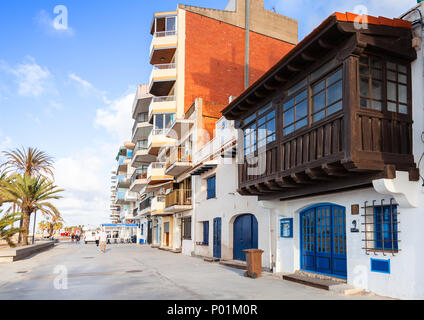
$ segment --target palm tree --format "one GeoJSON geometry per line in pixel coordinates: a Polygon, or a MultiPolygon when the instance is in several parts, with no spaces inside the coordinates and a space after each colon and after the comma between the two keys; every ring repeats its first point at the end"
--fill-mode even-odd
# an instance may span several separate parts
{"type": "Polygon", "coordinates": [[[52,221],[48,223],[48,231],[50,238],[53,234],[54,230],[58,230],[57,229],[59,225],[59,230],[63,224],[60,222],[63,222],[63,220],[61,216],[54,216],[53,218],[52,216],[52,221]]]}
{"type": "Polygon", "coordinates": [[[6,159],[6,162],[2,166],[7,170],[13,169],[12,170],[17,173],[27,174],[32,177],[38,175],[47,175],[54,179],[53,168],[53,158],[47,155],[46,153],[35,148],[30,147],[26,149],[23,147],[20,149],[6,151],[2,152],[6,159]]]}
{"type": "MultiPolygon", "coordinates": [[[[45,174],[49,175],[54,180],[53,167],[53,159],[44,152],[39,150],[36,148],[32,148],[30,147],[26,149],[23,147],[20,149],[11,150],[2,152],[7,161],[0,166],[0,168],[4,168],[4,171],[11,170],[17,173],[27,174],[32,177],[36,175],[41,175],[45,174]]],[[[24,227],[23,226],[23,215],[20,222],[20,228],[24,227]]],[[[21,243],[22,239],[22,235],[20,232],[18,242],[21,243]]],[[[14,207],[14,212],[16,209],[14,207]]]]}
{"type": "MultiPolygon", "coordinates": [[[[14,224],[19,221],[20,221],[21,215],[20,213],[14,213],[10,214],[6,213],[1,219],[0,217],[0,239],[6,241],[10,247],[15,247],[16,245],[13,241],[12,239],[15,234],[20,232],[21,230],[18,228],[14,228],[14,224]]],[[[2,210],[0,210],[0,215],[2,212],[2,210]]]]}
{"type": "Polygon", "coordinates": [[[65,190],[59,189],[50,181],[46,177],[38,176],[33,177],[28,174],[21,175],[19,174],[15,174],[8,178],[0,190],[0,196],[2,199],[3,203],[7,203],[16,204],[17,207],[21,208],[23,216],[23,245],[28,245],[28,235],[30,227],[30,222],[31,214],[39,210],[44,216],[55,217],[60,217],[60,213],[54,205],[47,201],[63,198],[57,194],[65,190]]]}

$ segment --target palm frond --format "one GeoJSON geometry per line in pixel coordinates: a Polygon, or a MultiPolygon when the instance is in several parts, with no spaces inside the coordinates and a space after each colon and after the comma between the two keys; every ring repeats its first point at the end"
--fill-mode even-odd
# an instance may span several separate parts
{"type": "Polygon", "coordinates": [[[53,166],[54,161],[52,157],[48,156],[45,152],[41,151],[36,148],[32,148],[30,147],[26,149],[23,147],[20,149],[4,151],[3,154],[6,158],[6,162],[2,165],[5,170],[10,170],[24,174],[29,174],[30,176],[41,175],[47,175],[54,179],[53,166]]]}

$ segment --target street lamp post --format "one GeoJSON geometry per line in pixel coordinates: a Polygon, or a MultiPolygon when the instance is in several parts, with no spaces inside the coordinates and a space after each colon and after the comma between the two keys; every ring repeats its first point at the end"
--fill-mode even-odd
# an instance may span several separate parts
{"type": "Polygon", "coordinates": [[[34,216],[34,220],[33,233],[32,244],[34,244],[35,240],[35,234],[36,218],[36,211],[37,213],[36,209],[34,213],[35,214],[34,216]]]}

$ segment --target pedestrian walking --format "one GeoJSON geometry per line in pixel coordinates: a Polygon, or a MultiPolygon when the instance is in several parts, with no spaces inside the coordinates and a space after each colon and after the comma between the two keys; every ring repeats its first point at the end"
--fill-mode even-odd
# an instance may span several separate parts
{"type": "Polygon", "coordinates": [[[100,235],[98,231],[96,233],[96,244],[98,248],[99,245],[100,235]]]}
{"type": "Polygon", "coordinates": [[[104,253],[106,252],[107,236],[107,235],[104,228],[102,228],[102,229],[99,236],[100,238],[100,250],[104,253]]]}

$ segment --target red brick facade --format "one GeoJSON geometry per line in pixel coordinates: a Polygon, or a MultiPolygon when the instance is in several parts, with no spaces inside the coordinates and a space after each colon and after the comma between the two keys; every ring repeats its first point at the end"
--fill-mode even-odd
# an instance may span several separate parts
{"type": "MultiPolygon", "coordinates": [[[[200,97],[208,101],[212,101],[219,104],[227,105],[229,96],[239,96],[244,89],[245,33],[244,29],[190,12],[186,12],[185,84],[185,112],[191,106],[195,98],[200,97]]],[[[294,45],[272,38],[251,32],[250,37],[250,85],[254,82],[291,50],[294,45]]]]}

